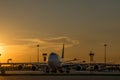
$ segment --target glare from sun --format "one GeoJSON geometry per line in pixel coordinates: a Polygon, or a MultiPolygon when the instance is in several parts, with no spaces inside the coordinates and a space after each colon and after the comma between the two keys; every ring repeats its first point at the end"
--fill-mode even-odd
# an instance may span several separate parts
{"type": "Polygon", "coordinates": [[[0,53],[1,55],[4,51],[4,46],[0,44],[0,53]]]}

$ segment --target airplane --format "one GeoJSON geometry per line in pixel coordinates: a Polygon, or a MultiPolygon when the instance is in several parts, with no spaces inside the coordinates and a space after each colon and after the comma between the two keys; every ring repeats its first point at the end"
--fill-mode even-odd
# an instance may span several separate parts
{"type": "Polygon", "coordinates": [[[70,67],[73,66],[74,66],[74,64],[70,64],[69,62],[78,60],[79,59],[67,60],[69,61],[64,61],[64,43],[63,45],[61,58],[57,53],[54,52],[50,53],[49,58],[48,56],[48,61],[47,65],[41,65],[39,66],[44,66],[45,68],[45,72],[47,73],[52,72],[56,73],[58,71],[61,73],[65,72],[69,73],[70,71],[70,67]]]}

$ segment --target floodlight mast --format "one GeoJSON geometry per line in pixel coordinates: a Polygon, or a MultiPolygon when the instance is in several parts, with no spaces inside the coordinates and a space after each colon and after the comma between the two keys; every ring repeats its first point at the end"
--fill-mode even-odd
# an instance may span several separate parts
{"type": "Polygon", "coordinates": [[[37,48],[37,61],[39,64],[39,49],[40,45],[38,43],[37,48]]]}

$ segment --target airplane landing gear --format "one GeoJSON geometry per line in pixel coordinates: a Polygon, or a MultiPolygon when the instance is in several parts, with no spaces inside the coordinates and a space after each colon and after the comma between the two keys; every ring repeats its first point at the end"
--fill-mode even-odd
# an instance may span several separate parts
{"type": "Polygon", "coordinates": [[[49,70],[49,66],[48,68],[47,66],[45,72],[47,73],[51,72],[49,70]]]}
{"type": "Polygon", "coordinates": [[[59,70],[60,74],[61,73],[65,72],[63,70],[59,70]]]}
{"type": "Polygon", "coordinates": [[[70,68],[68,66],[66,69],[66,73],[70,73],[70,68]]]}

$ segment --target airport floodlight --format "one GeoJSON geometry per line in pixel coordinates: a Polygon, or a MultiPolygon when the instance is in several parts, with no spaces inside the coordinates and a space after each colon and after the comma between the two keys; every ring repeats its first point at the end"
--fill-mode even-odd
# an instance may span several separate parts
{"type": "Polygon", "coordinates": [[[104,62],[106,66],[106,50],[107,44],[104,44],[105,49],[104,56],[104,62]]]}
{"type": "Polygon", "coordinates": [[[38,43],[37,48],[37,61],[39,64],[39,49],[40,45],[38,43]]]}

